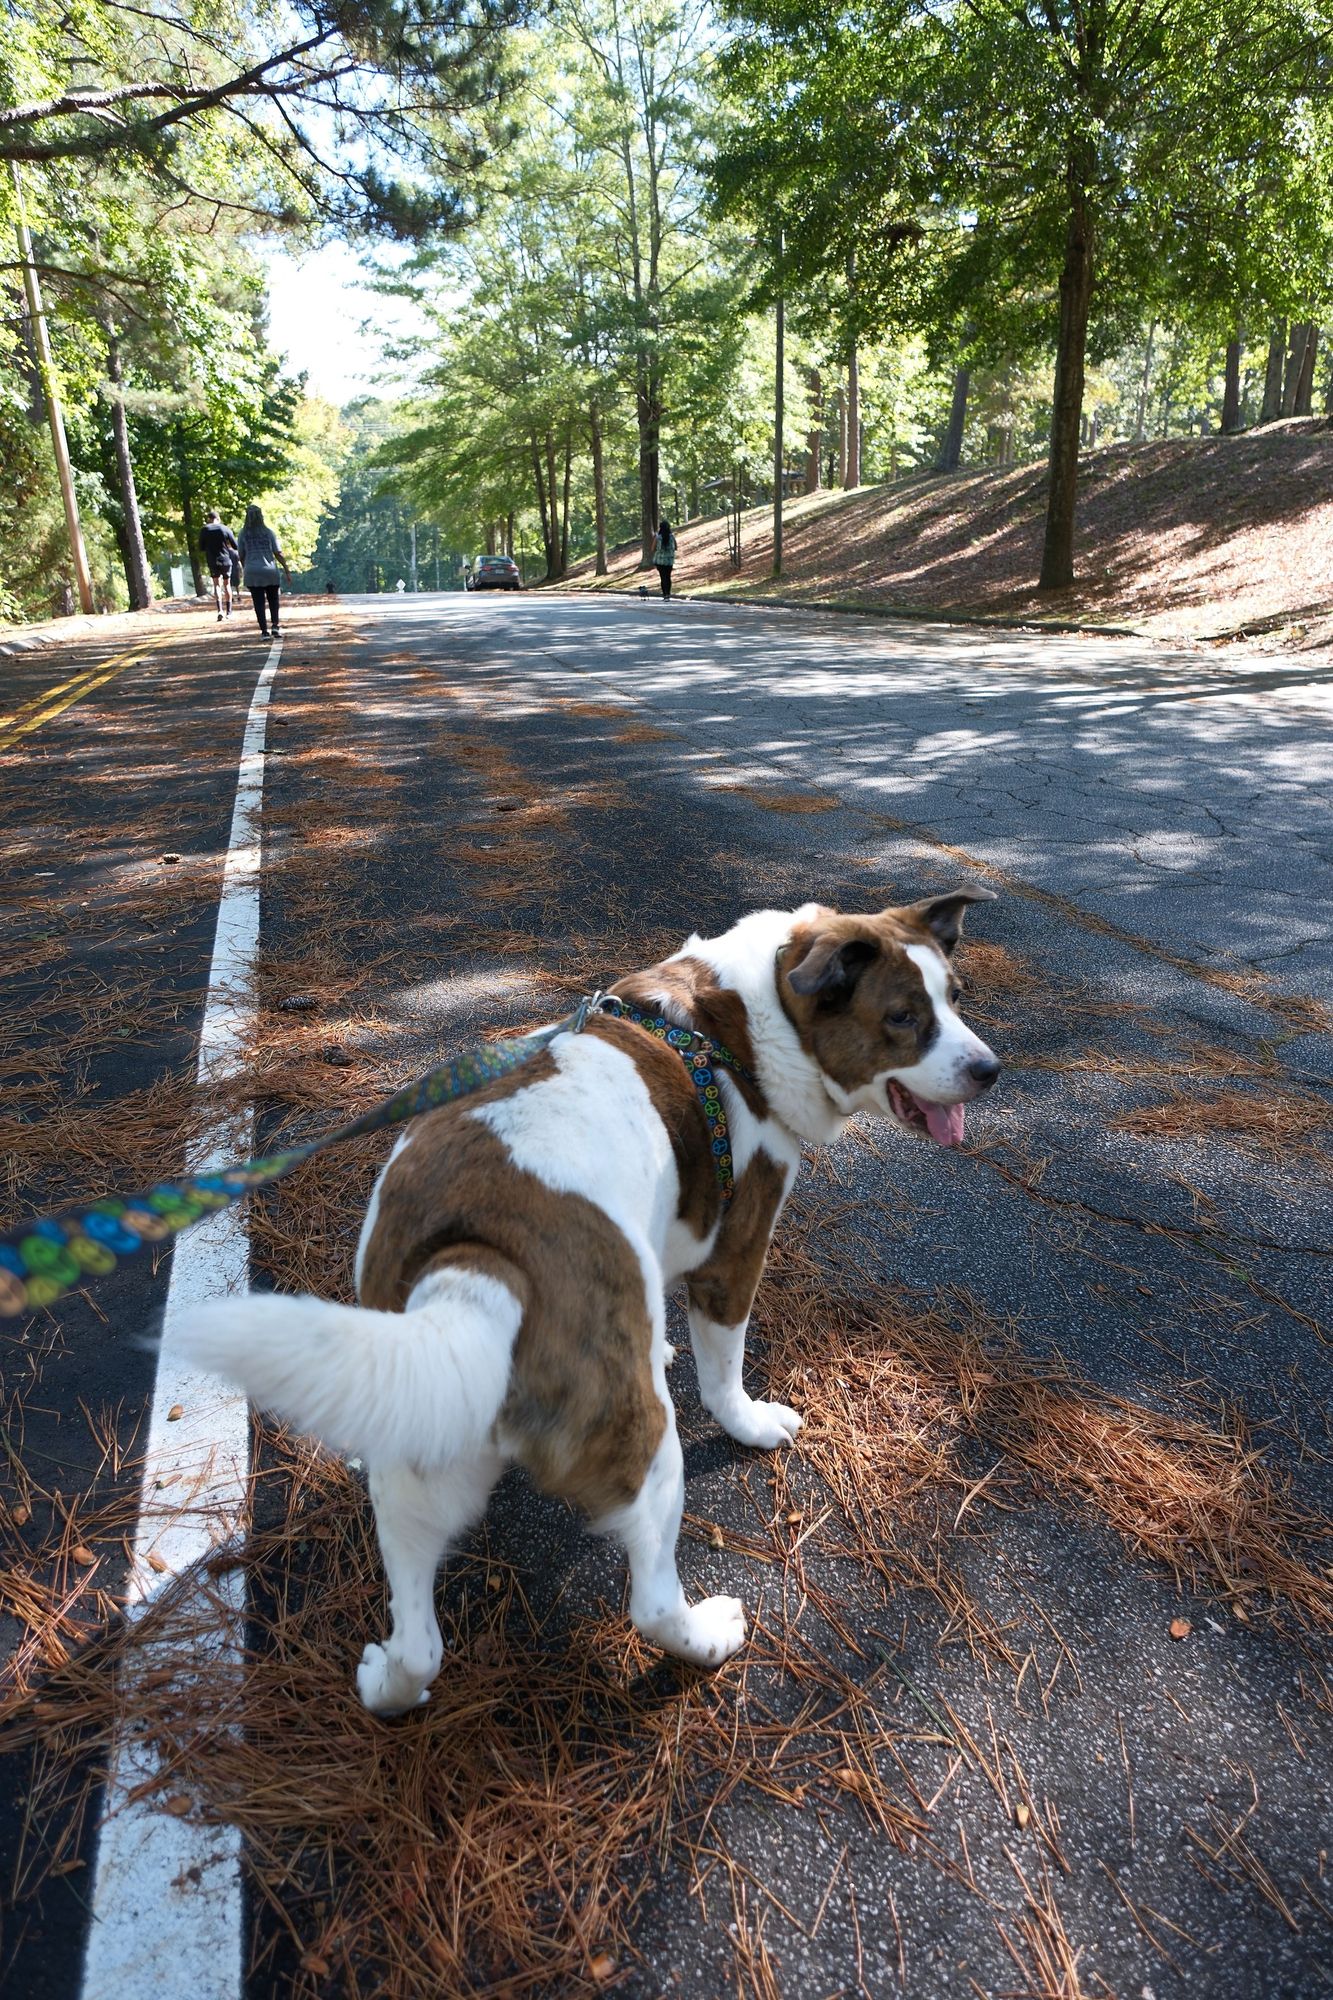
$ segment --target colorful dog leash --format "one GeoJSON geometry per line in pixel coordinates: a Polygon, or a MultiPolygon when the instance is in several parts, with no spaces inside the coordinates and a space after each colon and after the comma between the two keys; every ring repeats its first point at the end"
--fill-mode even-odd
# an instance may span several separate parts
{"type": "Polygon", "coordinates": [[[31,1220],[0,1237],[0,1318],[50,1305],[88,1279],[109,1274],[123,1258],[170,1237],[202,1218],[281,1178],[326,1148],[400,1123],[475,1092],[527,1063],[561,1034],[581,1032],[594,1012],[628,1020],[670,1044],[685,1061],[707,1123],[716,1176],[723,1202],[730,1200],[734,1173],[728,1126],[711,1064],[718,1063],[753,1081],[734,1057],[697,1031],[681,1028],[659,1016],[649,1016],[600,991],[584,1000],[558,1023],[510,1041],[479,1046],[433,1068],[351,1122],[307,1143],[211,1172],[164,1181],[126,1198],[112,1197],[31,1220]]]}

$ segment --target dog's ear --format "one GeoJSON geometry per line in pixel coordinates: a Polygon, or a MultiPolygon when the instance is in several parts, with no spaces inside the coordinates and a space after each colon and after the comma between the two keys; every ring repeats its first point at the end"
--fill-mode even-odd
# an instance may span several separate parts
{"type": "Polygon", "coordinates": [[[945,894],[928,898],[908,906],[905,913],[917,918],[931,933],[947,955],[952,955],[960,937],[965,910],[969,905],[997,900],[993,891],[977,886],[967,885],[945,894]]]}
{"type": "Polygon", "coordinates": [[[831,1000],[848,998],[866,969],[880,954],[880,947],[870,940],[855,938],[847,939],[827,934],[816,938],[801,960],[787,972],[788,982],[794,992],[803,995],[820,994],[831,1000]]]}

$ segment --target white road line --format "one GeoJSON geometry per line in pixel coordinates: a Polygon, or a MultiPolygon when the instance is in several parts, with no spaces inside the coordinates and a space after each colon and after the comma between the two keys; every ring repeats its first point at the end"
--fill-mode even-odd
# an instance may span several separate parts
{"type": "MultiPolygon", "coordinates": [[[[163,1799],[191,1793],[188,1762],[164,1781],[157,1748],[123,1729],[113,1752],[98,1850],[81,2000],[238,2000],[243,1990],[239,1835],[231,1827],[201,1826],[162,1811],[163,1799]]],[[[189,1306],[248,1286],[249,1239],[242,1208],[232,1208],[200,1222],[176,1240],[150,1422],[128,1596],[132,1617],[142,1616],[172,1578],[244,1530],[248,1504],[249,1420],[246,1400],[186,1368],[173,1353],[173,1329],[189,1306]]],[[[282,648],[275,639],[255,688],[245,729],[198,1056],[198,1080],[205,1090],[236,1076],[255,1022],[254,968],[259,938],[263,761],[269,696],[282,648]]],[[[174,1672],[185,1680],[207,1664],[212,1675],[232,1665],[239,1681],[245,1595],[239,1570],[210,1582],[172,1623],[180,1630],[142,1647],[134,1674],[174,1672]]],[[[248,1156],[253,1120],[248,1109],[218,1121],[187,1159],[195,1172],[248,1156]]]]}

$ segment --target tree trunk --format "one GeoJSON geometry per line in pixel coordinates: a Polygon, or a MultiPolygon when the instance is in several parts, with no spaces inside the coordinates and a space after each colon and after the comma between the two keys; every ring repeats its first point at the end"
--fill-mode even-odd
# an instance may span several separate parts
{"type": "Polygon", "coordinates": [[[174,427],[174,436],[182,522],[195,594],[203,595],[203,583],[197,547],[194,508],[194,495],[189,473],[183,426],[178,418],[174,427]]]}
{"type": "Polygon", "coordinates": [[[846,417],[847,450],[844,490],[854,490],[861,485],[861,450],[862,444],[860,410],[859,358],[854,347],[849,352],[846,417]]]}
{"type": "Polygon", "coordinates": [[[1283,382],[1279,412],[1284,419],[1293,415],[1298,378],[1304,358],[1306,323],[1292,322],[1289,329],[1289,343],[1284,359],[1283,382]]]}
{"type": "MultiPolygon", "coordinates": [[[[862,456],[859,360],[855,332],[848,341],[847,370],[846,427],[847,449],[844,490],[852,490],[860,487],[862,456]]],[[[856,256],[854,249],[847,256],[847,278],[849,309],[854,303],[857,279],[856,256]]]]}
{"type": "Polygon", "coordinates": [[[1312,415],[1314,376],[1320,330],[1312,323],[1308,329],[1302,365],[1297,381],[1293,413],[1298,417],[1307,417],[1312,415]]]}
{"type": "Polygon", "coordinates": [[[951,406],[947,429],[936,464],[936,472],[947,473],[957,470],[960,464],[970,386],[970,366],[960,365],[954,372],[951,406]]]}
{"type": "Polygon", "coordinates": [[[608,573],[607,554],[605,479],[603,459],[603,443],[600,411],[595,399],[589,407],[589,420],[594,492],[595,531],[596,543],[595,574],[602,577],[608,573]]]}
{"type": "Polygon", "coordinates": [[[640,502],[641,508],[641,569],[650,567],[660,519],[660,461],[661,385],[655,369],[642,366],[636,388],[636,410],[639,433],[640,502]]]}
{"type": "MultiPolygon", "coordinates": [[[[37,365],[52,441],[68,535],[70,559],[78,589],[80,606],[85,615],[93,613],[96,607],[66,435],[59,378],[52,359],[48,328],[25,208],[23,188],[18,162],[12,161],[10,167],[16,206],[16,234],[28,312],[28,331],[37,365]]],[[[66,585],[65,593],[69,600],[67,615],[72,615],[73,603],[66,585]]],[[[190,561],[195,562],[193,547],[190,561]]]]}
{"type": "Polygon", "coordinates": [[[559,495],[556,470],[555,442],[553,432],[548,428],[545,435],[545,462],[547,485],[547,504],[549,524],[549,544],[547,550],[547,581],[555,580],[559,573],[559,495]]]}
{"type": "Polygon", "coordinates": [[[553,537],[549,511],[547,485],[538,443],[535,437],[531,440],[532,464],[539,508],[541,532],[547,577],[552,573],[553,537]]]}
{"type": "MultiPolygon", "coordinates": [[[[785,309],[780,280],[776,303],[774,400],[774,480],[773,503],[773,576],[780,577],[782,573],[783,547],[783,502],[785,391],[784,373],[785,363],[785,309]]],[[[780,270],[782,253],[782,236],[779,230],[777,249],[780,270]]]]}
{"type": "Polygon", "coordinates": [[[110,330],[107,336],[107,361],[114,447],[120,506],[117,529],[131,606],[135,610],[148,609],[153,601],[153,581],[144,543],[122,388],[123,374],[118,337],[110,330]]]}
{"type": "Polygon", "coordinates": [[[1060,320],[1052,413],[1048,501],[1039,590],[1067,589],[1074,582],[1074,539],[1080,421],[1083,397],[1087,333],[1093,282],[1092,227],[1084,184],[1071,173],[1064,267],[1060,282],[1060,320]]]}
{"type": "Polygon", "coordinates": [[[1286,348],[1286,320],[1275,322],[1270,331],[1269,348],[1266,366],[1264,390],[1259,423],[1266,424],[1278,418],[1281,412],[1283,362],[1286,348]]]}
{"type": "Polygon", "coordinates": [[[822,381],[819,369],[810,369],[808,375],[812,427],[806,435],[807,458],[805,488],[807,494],[822,490],[822,458],[824,443],[822,381]]]}
{"type": "Polygon", "coordinates": [[[1221,430],[1224,435],[1233,435],[1241,429],[1240,401],[1241,363],[1243,348],[1242,331],[1238,328],[1235,335],[1226,347],[1224,390],[1221,419],[1221,430]]]}
{"type": "Polygon", "coordinates": [[[847,399],[845,387],[840,387],[837,393],[838,415],[838,446],[837,483],[840,488],[846,489],[848,460],[847,449],[847,399]]]}
{"type": "Polygon", "coordinates": [[[1146,437],[1147,406],[1153,356],[1154,341],[1157,324],[1155,318],[1150,323],[1145,345],[1144,360],[1137,401],[1133,441],[1142,442],[1146,437]]]}
{"type": "Polygon", "coordinates": [[[1286,359],[1280,412],[1284,418],[1295,415],[1300,385],[1304,369],[1307,344],[1313,329],[1310,323],[1298,322],[1292,324],[1290,331],[1290,344],[1286,359]]]}
{"type": "Polygon", "coordinates": [[[572,454],[572,425],[567,423],[565,440],[560,545],[560,575],[564,576],[568,570],[569,556],[569,536],[572,454]]]}

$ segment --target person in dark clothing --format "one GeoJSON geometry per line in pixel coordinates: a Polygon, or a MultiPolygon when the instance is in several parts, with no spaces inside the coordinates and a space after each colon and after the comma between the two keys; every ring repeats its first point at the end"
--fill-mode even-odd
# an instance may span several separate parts
{"type": "Polygon", "coordinates": [[[280,635],[279,608],[280,600],[279,569],[291,588],[290,571],[275,534],[265,523],[260,506],[252,503],[247,510],[239,542],[245,587],[250,591],[261,635],[268,636],[270,625],[273,635],[280,635]]]}
{"type": "Polygon", "coordinates": [[[214,600],[219,623],[232,613],[232,581],[239,583],[239,564],[236,539],[231,529],[222,522],[217,509],[211,509],[200,533],[200,544],[212,581],[214,600]]]}
{"type": "Polygon", "coordinates": [[[669,522],[665,518],[661,520],[651,562],[658,569],[662,598],[669,599],[671,594],[672,574],[676,552],[676,541],[669,522]]]}

